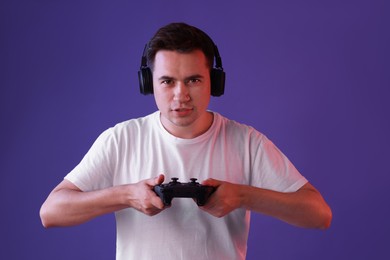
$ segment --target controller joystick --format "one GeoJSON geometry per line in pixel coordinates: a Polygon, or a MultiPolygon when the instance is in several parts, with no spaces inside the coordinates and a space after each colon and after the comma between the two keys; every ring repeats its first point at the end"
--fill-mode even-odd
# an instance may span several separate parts
{"type": "Polygon", "coordinates": [[[160,197],[163,202],[165,206],[171,205],[172,199],[176,197],[179,198],[194,198],[198,206],[204,206],[208,199],[215,190],[215,187],[202,185],[198,183],[196,178],[191,178],[189,183],[180,183],[176,177],[171,178],[171,182],[165,184],[155,185],[154,190],[159,197],[160,197]]]}

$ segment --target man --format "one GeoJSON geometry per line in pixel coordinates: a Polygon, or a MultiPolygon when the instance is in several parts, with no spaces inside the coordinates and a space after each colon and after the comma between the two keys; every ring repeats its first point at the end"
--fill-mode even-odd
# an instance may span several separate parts
{"type": "Polygon", "coordinates": [[[251,211],[272,216],[293,225],[310,228],[328,228],[332,218],[330,209],[318,191],[300,174],[286,157],[263,135],[251,127],[235,122],[207,109],[211,94],[218,96],[223,94],[224,75],[218,51],[211,39],[201,30],[183,23],[173,23],[159,29],[145,49],[141,69],[139,73],[141,92],[145,94],[153,93],[159,110],[148,116],[123,122],[103,132],[77,167],[51,192],[41,209],[41,217],[44,227],[77,225],[103,214],[115,212],[117,224],[117,259],[245,259],[250,215],[251,211]],[[173,177],[177,177],[184,183],[195,177],[205,185],[216,187],[215,191],[204,206],[199,207],[190,199],[173,199],[172,206],[166,207],[153,190],[154,186],[168,181],[173,177]],[[212,68],[214,57],[218,68],[212,68]]]}

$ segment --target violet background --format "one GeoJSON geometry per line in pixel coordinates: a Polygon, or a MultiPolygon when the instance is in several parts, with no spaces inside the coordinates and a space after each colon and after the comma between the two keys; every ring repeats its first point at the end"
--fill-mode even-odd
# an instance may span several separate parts
{"type": "Polygon", "coordinates": [[[212,99],[210,108],[230,118],[253,126],[268,136],[293,162],[296,166],[321,192],[333,209],[334,218],[331,228],[325,231],[300,229],[260,214],[253,214],[247,259],[384,259],[389,257],[389,159],[390,132],[389,13],[389,1],[370,0],[286,1],[279,0],[257,1],[170,0],[162,1],[94,1],[2,0],[0,4],[0,203],[0,259],[115,259],[115,223],[113,215],[103,216],[81,226],[46,230],[40,225],[39,208],[50,191],[81,159],[97,136],[105,129],[121,121],[147,114],[156,110],[152,96],[140,96],[138,89],[137,74],[144,45],[159,27],[173,21],[184,21],[205,30],[218,45],[227,77],[225,96],[212,99]]]}

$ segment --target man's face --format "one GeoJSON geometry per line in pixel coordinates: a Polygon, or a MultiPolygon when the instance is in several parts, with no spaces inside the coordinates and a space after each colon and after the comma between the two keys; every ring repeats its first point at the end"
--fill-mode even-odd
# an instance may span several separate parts
{"type": "Polygon", "coordinates": [[[161,50],[156,53],[154,64],[153,77],[154,95],[157,106],[161,113],[161,121],[164,127],[172,134],[178,137],[185,138],[193,138],[205,132],[210,126],[213,119],[212,114],[207,112],[207,108],[210,100],[210,70],[207,65],[206,58],[202,51],[196,50],[189,53],[180,53],[175,51],[161,50]]]}

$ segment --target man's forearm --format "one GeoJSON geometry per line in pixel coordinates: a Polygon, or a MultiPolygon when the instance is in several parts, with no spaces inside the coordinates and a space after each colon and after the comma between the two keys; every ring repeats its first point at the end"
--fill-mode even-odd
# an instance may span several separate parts
{"type": "Polygon", "coordinates": [[[261,189],[253,187],[246,187],[240,190],[243,194],[242,206],[255,212],[275,217],[281,220],[296,226],[310,228],[328,228],[331,222],[332,214],[330,209],[320,194],[311,184],[307,183],[298,191],[290,193],[284,193],[261,189]]]}
{"type": "Polygon", "coordinates": [[[123,192],[120,191],[122,187],[118,186],[119,187],[114,187],[96,191],[86,192],[70,189],[59,189],[52,192],[42,206],[40,212],[42,223],[45,227],[64,226],[71,226],[83,223],[101,215],[117,211],[129,207],[124,203],[123,192]]]}
{"type": "Polygon", "coordinates": [[[45,227],[62,226],[69,226],[81,224],[98,216],[127,208],[132,208],[145,214],[151,216],[158,214],[165,208],[161,200],[153,190],[154,186],[160,184],[164,181],[164,175],[161,174],[156,177],[140,181],[136,183],[116,186],[100,190],[84,192],[72,183],[66,180],[62,181],[50,194],[42,206],[40,212],[42,223],[45,227]]]}

